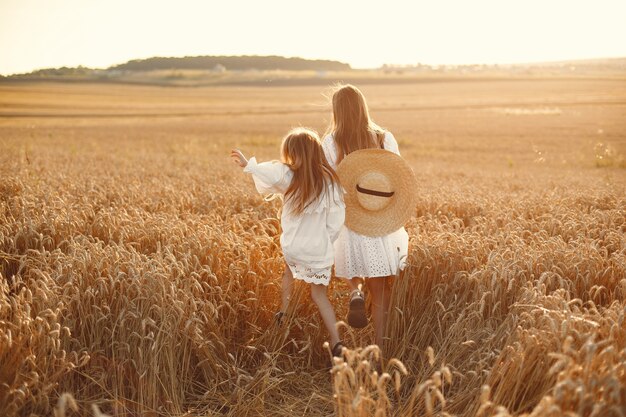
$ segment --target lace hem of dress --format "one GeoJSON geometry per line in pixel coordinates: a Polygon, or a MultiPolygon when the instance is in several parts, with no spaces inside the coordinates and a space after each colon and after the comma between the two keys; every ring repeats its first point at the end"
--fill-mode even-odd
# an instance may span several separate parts
{"type": "Polygon", "coordinates": [[[330,282],[331,274],[331,267],[319,269],[314,269],[306,267],[301,266],[296,264],[288,264],[294,278],[310,283],[328,286],[330,282]]]}

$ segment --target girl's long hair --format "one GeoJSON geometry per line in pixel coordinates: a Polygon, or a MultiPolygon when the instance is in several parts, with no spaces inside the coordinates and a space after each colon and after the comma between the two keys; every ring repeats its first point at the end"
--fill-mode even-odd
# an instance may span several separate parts
{"type": "Polygon", "coordinates": [[[289,166],[294,175],[291,184],[285,193],[285,199],[291,203],[292,211],[296,215],[300,214],[324,192],[328,191],[328,185],[339,186],[339,178],[328,162],[324,154],[319,137],[314,131],[303,128],[298,128],[289,132],[283,140],[281,148],[281,161],[289,166]]]}
{"type": "Polygon", "coordinates": [[[371,148],[383,148],[385,130],[380,127],[371,119],[367,105],[364,96],[358,88],[349,84],[337,86],[332,97],[333,116],[331,125],[327,133],[333,135],[337,148],[338,153],[337,164],[341,161],[345,155],[357,150],[371,148]]]}

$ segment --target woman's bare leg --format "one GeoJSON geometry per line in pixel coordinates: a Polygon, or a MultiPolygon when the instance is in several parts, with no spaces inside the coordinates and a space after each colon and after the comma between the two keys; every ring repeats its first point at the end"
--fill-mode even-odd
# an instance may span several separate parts
{"type": "Polygon", "coordinates": [[[287,264],[285,264],[285,269],[282,277],[281,296],[281,312],[286,313],[291,297],[294,279],[291,270],[287,264]]]}
{"type": "Polygon", "coordinates": [[[336,317],[332,306],[327,296],[327,287],[320,284],[310,284],[311,290],[311,297],[318,307],[324,323],[330,335],[330,345],[332,349],[340,340],[336,324],[336,317]]]}
{"type": "Polygon", "coordinates": [[[349,286],[351,291],[357,290],[361,291],[362,290],[363,282],[363,278],[358,277],[356,278],[352,278],[347,280],[349,286]]]}
{"type": "Polygon", "coordinates": [[[366,284],[371,295],[372,317],[375,330],[375,343],[383,350],[384,337],[386,328],[386,323],[389,310],[391,291],[392,276],[386,276],[388,277],[372,278],[366,280],[366,284]]]}
{"type": "Polygon", "coordinates": [[[348,280],[348,284],[351,290],[349,298],[348,312],[346,320],[349,325],[355,328],[364,328],[367,324],[367,320],[364,297],[362,290],[363,282],[363,278],[352,278],[348,280]]]}

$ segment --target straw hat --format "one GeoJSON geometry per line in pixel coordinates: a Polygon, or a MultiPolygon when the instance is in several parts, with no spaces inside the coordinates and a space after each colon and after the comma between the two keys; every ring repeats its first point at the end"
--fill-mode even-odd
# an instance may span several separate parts
{"type": "Polygon", "coordinates": [[[402,157],[390,151],[379,149],[363,149],[348,154],[338,166],[337,173],[346,192],[345,196],[346,212],[345,225],[350,229],[360,234],[368,236],[383,236],[401,228],[414,212],[417,198],[417,181],[412,169],[402,157]]]}

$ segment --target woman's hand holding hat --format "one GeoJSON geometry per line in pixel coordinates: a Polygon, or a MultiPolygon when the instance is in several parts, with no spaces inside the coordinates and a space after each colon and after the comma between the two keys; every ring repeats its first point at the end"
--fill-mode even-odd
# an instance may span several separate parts
{"type": "Polygon", "coordinates": [[[402,157],[390,151],[379,149],[363,149],[351,153],[344,158],[338,167],[337,173],[345,190],[346,218],[345,223],[348,228],[360,234],[368,236],[383,236],[401,228],[414,212],[417,198],[417,181],[412,169],[402,157]]]}

